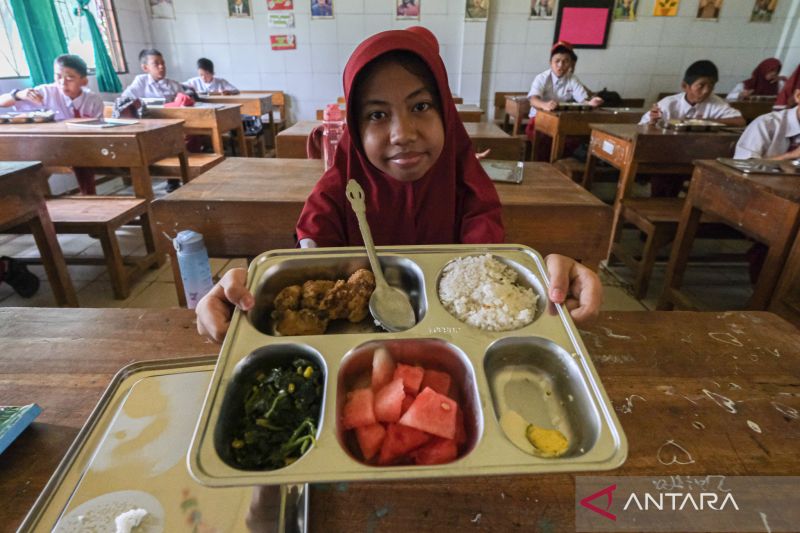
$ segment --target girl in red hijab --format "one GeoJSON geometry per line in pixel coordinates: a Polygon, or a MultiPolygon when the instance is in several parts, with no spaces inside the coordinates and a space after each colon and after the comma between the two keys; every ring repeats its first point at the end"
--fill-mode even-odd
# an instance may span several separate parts
{"type": "MultiPolygon", "coordinates": [[[[338,145],[333,166],[322,177],[307,200],[297,225],[297,235],[301,246],[340,246],[363,245],[356,218],[345,196],[347,179],[356,179],[365,191],[368,219],[376,245],[473,243],[501,243],[504,237],[499,200],[493,185],[477,160],[469,138],[458,116],[448,85],[445,67],[437,52],[438,44],[432,34],[422,28],[382,32],[364,41],[353,53],[344,70],[344,90],[347,101],[347,129],[338,145]]],[[[602,298],[602,288],[597,274],[569,258],[551,253],[546,259],[551,285],[549,296],[554,303],[564,303],[577,323],[585,322],[597,314],[602,298]]],[[[246,290],[246,269],[231,269],[197,305],[198,331],[220,343],[225,337],[234,304],[244,311],[253,307],[255,298],[246,290]]]]}
{"type": "Polygon", "coordinates": [[[779,75],[782,65],[780,61],[776,58],[769,58],[762,61],[752,73],[750,78],[739,83],[735,87],[726,97],[727,100],[736,100],[740,98],[752,96],[777,96],[783,79],[779,75]]]}
{"type": "Polygon", "coordinates": [[[782,106],[791,107],[795,104],[794,95],[795,90],[800,89],[800,65],[798,65],[794,72],[785,83],[776,100],[776,106],[782,106]]]}

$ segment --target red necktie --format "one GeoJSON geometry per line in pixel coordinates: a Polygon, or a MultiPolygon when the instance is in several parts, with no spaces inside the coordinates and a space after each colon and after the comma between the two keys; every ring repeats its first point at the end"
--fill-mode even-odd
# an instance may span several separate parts
{"type": "Polygon", "coordinates": [[[74,107],[73,108],[73,113],[75,118],[81,118],[81,115],[78,109],[74,107]]]}

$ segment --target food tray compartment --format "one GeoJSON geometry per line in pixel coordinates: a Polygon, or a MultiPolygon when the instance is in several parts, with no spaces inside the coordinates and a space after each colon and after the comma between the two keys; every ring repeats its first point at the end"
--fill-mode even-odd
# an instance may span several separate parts
{"type": "Polygon", "coordinates": [[[571,102],[558,102],[556,110],[559,111],[585,111],[593,109],[593,107],[587,103],[571,102]]]}
{"type": "MultiPolygon", "coordinates": [[[[274,470],[270,469],[246,468],[241,466],[234,460],[231,443],[239,432],[240,422],[245,416],[245,399],[256,379],[256,375],[261,372],[268,374],[272,369],[283,366],[289,366],[296,358],[303,358],[314,363],[322,374],[322,398],[319,412],[315,419],[316,431],[315,438],[318,438],[322,429],[322,416],[325,410],[326,398],[326,380],[328,373],[325,360],[319,352],[303,344],[274,344],[256,350],[248,355],[237,364],[225,392],[217,425],[214,429],[214,446],[217,453],[224,463],[233,468],[243,470],[274,470]]],[[[295,461],[302,461],[305,454],[295,461]]]]}
{"type": "MultiPolygon", "coordinates": [[[[594,447],[600,430],[600,418],[593,404],[580,368],[571,355],[552,341],[537,337],[507,337],[492,344],[487,351],[484,361],[484,370],[489,387],[494,414],[499,423],[509,410],[516,412],[529,423],[547,429],[557,429],[567,438],[568,448],[559,458],[576,458],[594,447]]],[[[508,428],[502,427],[506,437],[514,443],[520,435],[508,435],[508,428]]]]}
{"type": "MultiPolygon", "coordinates": [[[[276,322],[272,316],[275,298],[283,288],[293,285],[301,285],[309,280],[329,280],[346,279],[358,269],[370,269],[368,259],[364,255],[354,257],[323,257],[290,259],[271,266],[261,275],[253,291],[256,303],[249,315],[251,323],[258,331],[271,336],[281,336],[276,330],[276,322]]],[[[401,289],[408,295],[416,316],[417,323],[423,320],[427,310],[424,275],[420,267],[410,259],[394,255],[382,255],[380,260],[384,275],[388,284],[401,289]]],[[[334,334],[373,333],[383,331],[368,314],[366,319],[358,323],[352,323],[343,319],[330,321],[324,335],[334,334]]]]}
{"type": "MultiPolygon", "coordinates": [[[[336,402],[337,438],[343,449],[355,460],[365,464],[352,430],[345,429],[342,423],[343,410],[349,391],[364,386],[365,375],[369,379],[372,370],[373,354],[377,348],[386,348],[395,362],[445,372],[450,375],[452,379],[449,396],[456,401],[464,413],[464,424],[466,435],[466,442],[459,446],[458,460],[468,455],[474,448],[483,433],[483,415],[473,366],[466,354],[454,345],[439,339],[403,339],[384,341],[370,341],[355,348],[343,358],[338,374],[336,402]]],[[[372,468],[392,468],[389,466],[376,466],[368,465],[372,468]]]]}
{"type": "Polygon", "coordinates": [[[716,131],[725,127],[726,125],[722,123],[713,121],[698,119],[671,119],[664,124],[664,128],[679,131],[716,131]]]}

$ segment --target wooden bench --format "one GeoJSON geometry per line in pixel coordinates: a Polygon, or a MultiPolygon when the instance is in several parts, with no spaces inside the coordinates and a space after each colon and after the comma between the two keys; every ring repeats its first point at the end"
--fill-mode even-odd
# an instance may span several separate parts
{"type": "Polygon", "coordinates": [[[270,127],[272,134],[272,144],[271,148],[274,148],[275,142],[275,135],[287,127],[286,99],[284,91],[278,90],[272,90],[267,89],[254,91],[244,90],[240,91],[241,94],[264,93],[272,93],[272,111],[269,113],[270,127]]]}
{"type": "Polygon", "coordinates": [[[129,280],[149,268],[164,263],[164,254],[159,252],[153,237],[154,227],[148,200],[130,197],[76,196],[67,196],[46,200],[47,208],[57,234],[86,234],[99,239],[103,250],[104,257],[65,257],[67,264],[103,264],[107,266],[115,298],[124,299],[130,295],[129,280]],[[116,229],[138,218],[141,223],[147,253],[144,257],[123,259],[116,234],[116,229]]]}
{"type": "MultiPolygon", "coordinates": [[[[206,153],[186,153],[188,181],[200,175],[222,162],[225,158],[224,154],[206,153]]],[[[159,161],[149,167],[151,173],[159,176],[178,177],[182,177],[180,157],[171,157],[159,161]]]]}
{"type": "Polygon", "coordinates": [[[522,92],[507,92],[500,91],[495,92],[494,101],[494,113],[493,115],[494,123],[503,129],[508,133],[511,133],[512,129],[510,121],[510,116],[507,114],[505,100],[506,96],[524,96],[528,93],[522,92]]]}

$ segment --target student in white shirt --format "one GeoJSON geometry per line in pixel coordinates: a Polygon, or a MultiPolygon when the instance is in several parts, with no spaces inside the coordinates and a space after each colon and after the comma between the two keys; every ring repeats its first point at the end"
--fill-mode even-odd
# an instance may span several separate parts
{"type": "Polygon", "coordinates": [[[785,78],[778,76],[783,64],[776,58],[769,58],[762,61],[752,73],[750,78],[739,83],[726,95],[726,100],[733,101],[751,96],[776,96],[782,88],[785,78]]]}
{"type": "MultiPolygon", "coordinates": [[[[88,79],[88,68],[83,59],[75,55],[65,54],[57,57],[54,63],[54,83],[40,85],[34,88],[19,89],[7,94],[0,96],[0,108],[13,106],[18,111],[34,110],[43,108],[54,112],[56,122],[76,118],[97,118],[102,116],[104,104],[100,95],[87,89],[88,79]]],[[[73,168],[81,193],[87,195],[96,194],[94,172],[88,168],[73,168]]]]}
{"type": "Polygon", "coordinates": [[[734,126],[745,126],[745,121],[740,112],[732,107],[723,99],[713,94],[714,87],[718,80],[718,72],[716,66],[710,60],[700,60],[690,65],[686,71],[681,86],[683,92],[664,98],[654,105],[649,112],[643,115],[640,124],[655,124],[660,121],[668,121],[672,119],[708,119],[734,126]]]}
{"type": "Polygon", "coordinates": [[[200,58],[197,62],[198,76],[185,81],[184,85],[192,88],[199,94],[215,94],[234,95],[239,93],[239,90],[225,79],[215,76],[213,62],[206,58],[200,58]]]}
{"type": "Polygon", "coordinates": [[[800,89],[796,89],[793,95],[795,106],[759,116],[747,127],[736,145],[735,159],[759,158],[778,160],[787,160],[800,158],[800,104],[800,89]]]}
{"type": "Polygon", "coordinates": [[[140,98],[164,98],[166,102],[172,102],[179,93],[184,93],[188,90],[180,83],[166,77],[167,70],[163,55],[157,49],[143,49],[139,55],[140,64],[144,74],[137,75],[131,84],[122,93],[121,97],[140,98]]]}

